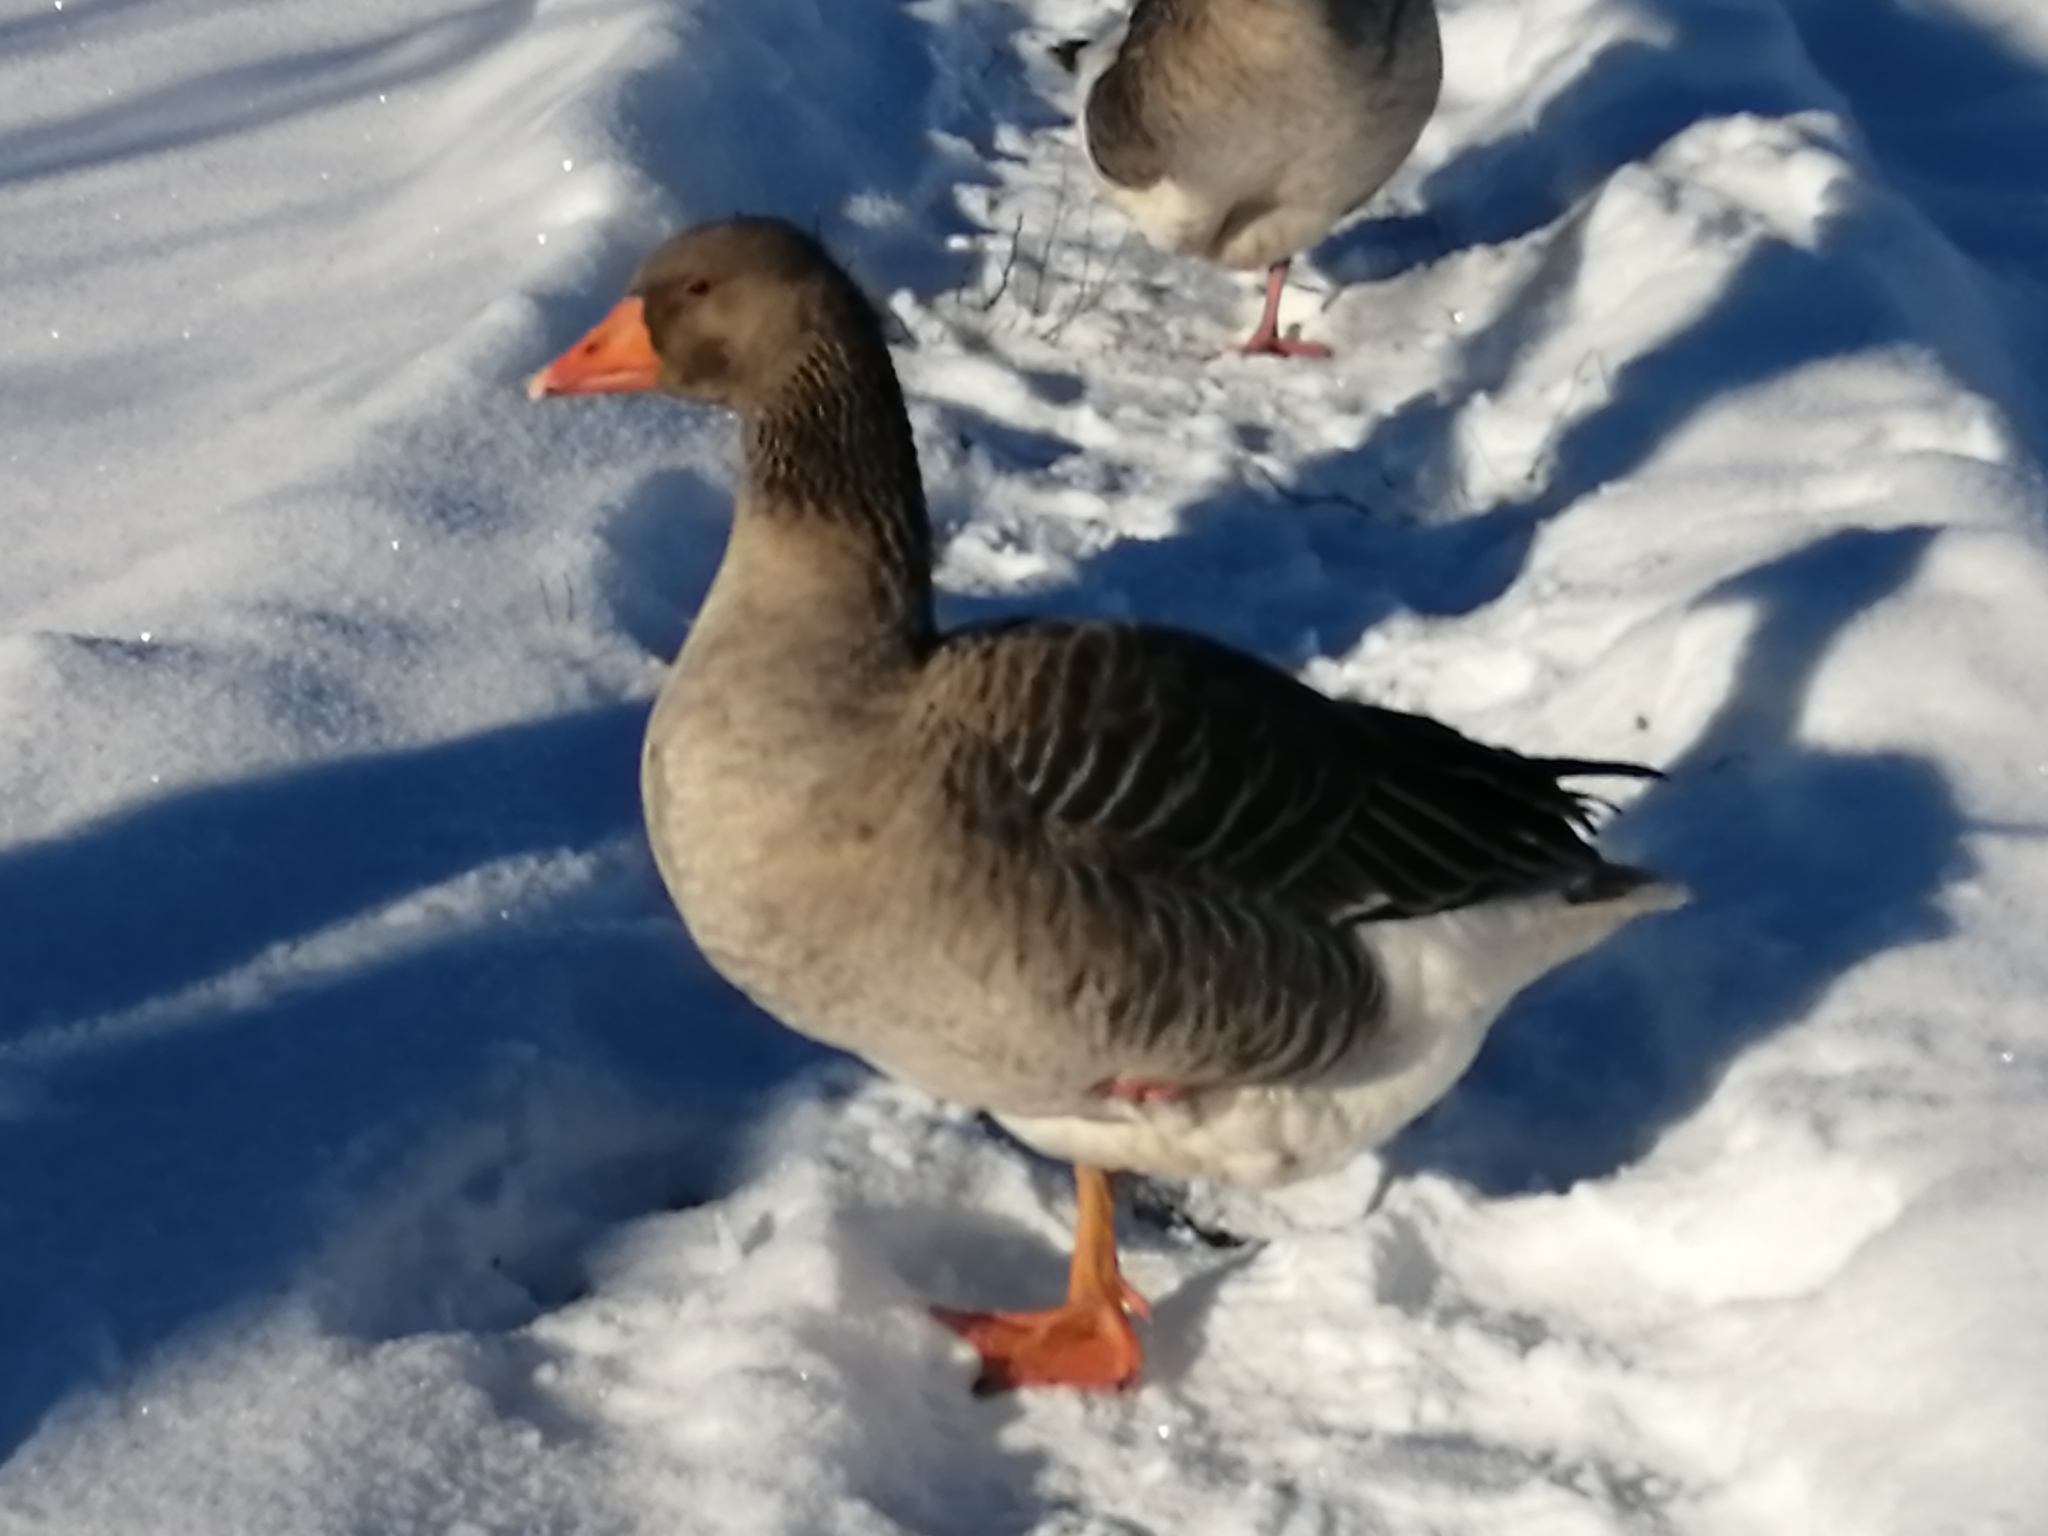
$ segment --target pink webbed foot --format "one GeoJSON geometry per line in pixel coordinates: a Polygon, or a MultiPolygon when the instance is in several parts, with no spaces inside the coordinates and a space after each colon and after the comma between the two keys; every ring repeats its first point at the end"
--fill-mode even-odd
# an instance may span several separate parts
{"type": "Polygon", "coordinates": [[[1246,340],[1239,350],[1244,355],[1270,355],[1295,358],[1328,359],[1334,355],[1331,348],[1321,343],[1262,330],[1246,340]]]}
{"type": "Polygon", "coordinates": [[[1298,358],[1328,358],[1333,355],[1331,349],[1325,345],[1281,333],[1278,322],[1279,307],[1289,263],[1283,260],[1270,267],[1264,312],[1257,328],[1239,349],[1245,355],[1269,355],[1298,358]]]}

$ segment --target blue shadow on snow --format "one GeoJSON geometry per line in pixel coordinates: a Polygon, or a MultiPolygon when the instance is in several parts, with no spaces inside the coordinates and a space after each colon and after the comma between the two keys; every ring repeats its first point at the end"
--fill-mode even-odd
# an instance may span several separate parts
{"type": "MultiPolygon", "coordinates": [[[[576,1202],[577,1228],[529,1235],[539,1250],[490,1256],[541,1307],[559,1299],[577,1247],[601,1222],[706,1196],[759,1097],[822,1054],[749,1010],[696,958],[639,850],[636,782],[640,706],[612,705],[428,747],[341,761],[171,795],[55,840],[0,856],[0,909],[17,916],[0,931],[0,1016],[19,1048],[0,1065],[0,1459],[74,1388],[118,1384],[155,1348],[192,1325],[276,1292],[331,1237],[336,1198],[372,1184],[435,1127],[466,1123],[486,1100],[588,1065],[659,1102],[703,1111],[702,1143],[690,1155],[630,1170],[576,1202]],[[386,936],[263,995],[194,999],[165,1020],[127,1028],[105,1015],[151,1001],[505,858],[556,853],[602,854],[601,877],[556,898],[511,905],[498,925],[407,946],[386,936]]],[[[429,1316],[433,1276],[391,1276],[382,1302],[340,1295],[334,1327],[367,1334],[478,1320],[429,1316]]]]}
{"type": "MultiPolygon", "coordinates": [[[[402,26],[363,40],[228,66],[186,80],[129,93],[62,118],[47,118],[0,136],[0,183],[26,182],[205,144],[325,110],[338,104],[415,86],[459,70],[517,34],[532,18],[536,0],[484,0],[464,11],[429,22],[402,26]]],[[[0,23],[0,47],[23,51],[41,44],[43,34],[60,28],[64,44],[102,20],[117,30],[129,24],[111,14],[134,5],[134,0],[115,0],[69,13],[45,10],[41,16],[0,23]]]]}
{"type": "Polygon", "coordinates": [[[1757,619],[1726,700],[1691,749],[1625,819],[1630,852],[1691,888],[1692,907],[1628,931],[1592,957],[1529,990],[1502,1020],[1467,1078],[1433,1114],[1389,1148],[1393,1168],[1447,1171],[1492,1194],[1551,1189],[1610,1173],[1643,1153],[1663,1128],[1697,1106],[1743,1046],[1799,1018],[1839,978],[1870,956],[1947,933],[1941,892],[1967,873],[1963,819],[1936,764],[1908,753],[1834,751],[1804,743],[1800,724],[1812,682],[1839,634],[1911,580],[1938,528],[1840,530],[1723,583],[1701,603],[1747,605],[1757,619]]]}
{"type": "Polygon", "coordinates": [[[1896,0],[1792,0],[1788,13],[1814,65],[1848,100],[1874,157],[1885,172],[1962,250],[1993,268],[2015,271],[2040,282],[2048,279],[2048,60],[2029,60],[1962,15],[1932,6],[1903,4],[1896,0]]]}
{"type": "MultiPolygon", "coordinates": [[[[1059,600],[1062,607],[1201,628],[1283,662],[1346,652],[1387,615],[1404,610],[1447,618],[1472,613],[1498,599],[1520,578],[1540,528],[1586,496],[1635,472],[1675,432],[1717,399],[1810,363],[1911,337],[1896,309],[1817,254],[1774,243],[1755,247],[1696,321],[1599,381],[1606,398],[1558,432],[1524,493],[1476,512],[1448,516],[1429,509],[1460,501],[1458,421],[1472,397],[1504,388],[1522,352],[1542,330],[1544,308],[1576,277],[1579,229],[1562,228],[1546,262],[1492,324],[1468,338],[1442,396],[1415,400],[1376,423],[1358,446],[1306,461],[1283,492],[1239,481],[1186,506],[1171,541],[1117,543],[1086,562],[1059,600]]],[[[1015,604],[960,604],[976,616],[1015,604]]]]}

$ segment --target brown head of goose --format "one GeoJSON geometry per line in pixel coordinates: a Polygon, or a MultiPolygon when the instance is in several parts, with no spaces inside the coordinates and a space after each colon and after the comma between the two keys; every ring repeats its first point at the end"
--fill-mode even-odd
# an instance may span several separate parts
{"type": "Polygon", "coordinates": [[[1088,45],[1056,51],[1081,75],[1084,149],[1108,196],[1155,246],[1268,275],[1264,315],[1242,351],[1325,358],[1329,348],[1281,334],[1277,314],[1289,262],[1371,198],[1407,157],[1436,105],[1441,81],[1440,39],[1432,0],[1137,0],[1126,23],[1088,45]]]}
{"type": "Polygon", "coordinates": [[[1076,1164],[1081,1200],[1069,1299],[1039,1314],[937,1313],[981,1351],[985,1388],[1045,1382],[1110,1388],[1134,1379],[1141,1354],[1128,1314],[1144,1308],[1116,1267],[1111,1172],[1277,1181],[1332,1168],[1411,1121],[1465,1071],[1494,1016],[1522,987],[1678,893],[1644,873],[1604,861],[1584,837],[1589,803],[1559,782],[1575,774],[1647,775],[1630,764],[1538,759],[1479,744],[1430,719],[1328,698],[1264,663],[1191,633],[1116,623],[1036,621],[937,632],[931,608],[930,537],[911,429],[876,313],[821,246],[787,223],[742,218],[682,233],[647,258],[626,302],[531,383],[536,395],[647,388],[732,407],[744,423],[745,463],[726,555],[651,716],[642,769],[647,828],[666,886],[705,956],[770,1014],[926,1090],[987,1110],[1027,1143],[1076,1164]]]}

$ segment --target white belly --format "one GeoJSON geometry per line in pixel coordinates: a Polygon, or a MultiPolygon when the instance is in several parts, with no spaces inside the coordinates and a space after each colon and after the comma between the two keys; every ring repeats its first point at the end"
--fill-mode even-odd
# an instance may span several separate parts
{"type": "Polygon", "coordinates": [[[1398,1132],[1443,1096],[1470,1066],[1499,1012],[1531,981],[1586,950],[1634,916],[1680,904],[1682,893],[1667,885],[1647,885],[1621,900],[1572,907],[1548,896],[1494,902],[1428,918],[1376,925],[1364,937],[1386,979],[1386,1014],[1368,1045],[1327,1078],[1299,1086],[1217,1089],[1178,1100],[1094,1103],[1087,1114],[1053,1117],[997,1117],[1018,1137],[1049,1156],[1108,1169],[1179,1178],[1211,1178],[1257,1186],[1284,1183],[1332,1171],[1398,1132]]]}
{"type": "Polygon", "coordinates": [[[1318,1087],[1235,1089],[1201,1095],[1185,1101],[1109,1108],[1130,1110],[1129,1115],[1032,1119],[997,1117],[1019,1138],[1048,1156],[1079,1164],[1164,1177],[1216,1179],[1255,1187],[1277,1185],[1333,1171],[1403,1127],[1438,1097],[1412,1079],[1332,1089],[1318,1087]]]}
{"type": "Polygon", "coordinates": [[[1331,1172],[1394,1135],[1442,1097],[1471,1064],[1498,1009],[1457,1009],[1446,1015],[1390,1019],[1388,1031],[1341,1078],[1297,1086],[1221,1089],[1178,1100],[1103,1104],[1100,1117],[999,1118],[1018,1137],[1047,1155],[1082,1164],[1176,1178],[1211,1178],[1253,1186],[1270,1186],[1331,1172]]]}
{"type": "Polygon", "coordinates": [[[1395,1134],[1443,1095],[1472,1062],[1494,1017],[1509,998],[1466,969],[1477,935],[1471,914],[1460,913],[1383,927],[1369,940],[1387,982],[1388,1013],[1368,1046],[1331,1076],[1309,1085],[1216,1089],[1177,1100],[1103,1103],[1095,1116],[1002,1120],[1015,1134],[1048,1155],[1080,1163],[1165,1177],[1212,1178],[1261,1187],[1328,1173],[1395,1134]]]}

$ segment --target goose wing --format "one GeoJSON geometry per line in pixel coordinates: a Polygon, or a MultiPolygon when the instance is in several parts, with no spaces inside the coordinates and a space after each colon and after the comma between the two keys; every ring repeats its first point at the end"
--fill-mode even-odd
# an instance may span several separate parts
{"type": "Polygon", "coordinates": [[[1135,874],[1156,874],[1334,922],[1424,915],[1535,888],[1575,886],[1608,867],[1585,838],[1596,802],[1562,785],[1576,775],[1655,776],[1653,770],[1627,763],[1535,758],[1480,744],[1428,718],[1328,698],[1264,663],[1191,633],[1120,625],[1036,623],[961,632],[940,648],[931,674],[950,717],[989,749],[987,770],[1002,778],[1014,805],[1069,855],[1135,874]]]}

